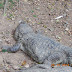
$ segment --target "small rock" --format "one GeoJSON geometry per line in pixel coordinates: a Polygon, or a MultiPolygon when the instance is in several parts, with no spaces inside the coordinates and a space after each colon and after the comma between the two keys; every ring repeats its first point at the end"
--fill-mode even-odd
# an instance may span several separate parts
{"type": "Polygon", "coordinates": [[[40,8],[38,7],[35,9],[40,10],[40,8]]]}
{"type": "Polygon", "coordinates": [[[45,30],[45,33],[47,33],[47,30],[45,30]]]}
{"type": "Polygon", "coordinates": [[[61,22],[57,19],[56,22],[57,23],[61,22]]]}
{"type": "Polygon", "coordinates": [[[19,20],[19,23],[23,22],[21,21],[23,20],[19,20]]]}
{"type": "Polygon", "coordinates": [[[45,28],[47,28],[47,26],[45,25],[42,26],[45,28]]]}
{"type": "Polygon", "coordinates": [[[68,31],[69,31],[69,28],[67,26],[65,30],[68,31]]]}
{"type": "Polygon", "coordinates": [[[66,27],[67,27],[68,23],[69,22],[65,22],[63,26],[66,27]]]}
{"type": "Polygon", "coordinates": [[[2,42],[1,38],[0,41],[1,42],[2,42]]]}
{"type": "Polygon", "coordinates": [[[29,64],[26,64],[25,67],[28,68],[30,67],[29,64]]]}
{"type": "Polygon", "coordinates": [[[12,18],[12,20],[15,20],[15,18],[12,18]]]}
{"type": "Polygon", "coordinates": [[[57,35],[56,34],[56,38],[58,39],[59,42],[61,39],[61,37],[57,35]]]}
{"type": "Polygon", "coordinates": [[[48,30],[53,31],[54,31],[54,28],[48,28],[48,30]]]}
{"type": "Polygon", "coordinates": [[[28,2],[28,0],[24,0],[24,2],[28,2]]]}
{"type": "Polygon", "coordinates": [[[56,34],[56,38],[61,39],[61,37],[57,35],[56,34]]]}
{"type": "Polygon", "coordinates": [[[20,67],[14,65],[13,68],[14,70],[18,70],[20,67]]]}
{"type": "Polygon", "coordinates": [[[9,39],[5,39],[5,42],[8,44],[10,44],[10,40],[9,39]]]}

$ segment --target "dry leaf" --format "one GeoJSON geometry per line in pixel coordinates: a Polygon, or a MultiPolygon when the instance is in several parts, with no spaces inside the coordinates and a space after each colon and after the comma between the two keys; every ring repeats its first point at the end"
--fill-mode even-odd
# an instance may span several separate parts
{"type": "Polygon", "coordinates": [[[21,65],[23,66],[26,65],[26,61],[23,61],[21,65]]]}

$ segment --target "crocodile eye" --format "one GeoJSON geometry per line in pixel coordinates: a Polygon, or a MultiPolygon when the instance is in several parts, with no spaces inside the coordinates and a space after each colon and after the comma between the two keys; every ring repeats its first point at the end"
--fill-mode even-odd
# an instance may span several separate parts
{"type": "Polygon", "coordinates": [[[20,39],[21,41],[21,38],[20,39]]]}
{"type": "Polygon", "coordinates": [[[19,38],[19,36],[16,37],[19,38]]]}
{"type": "Polygon", "coordinates": [[[23,39],[19,38],[20,41],[23,39]]]}

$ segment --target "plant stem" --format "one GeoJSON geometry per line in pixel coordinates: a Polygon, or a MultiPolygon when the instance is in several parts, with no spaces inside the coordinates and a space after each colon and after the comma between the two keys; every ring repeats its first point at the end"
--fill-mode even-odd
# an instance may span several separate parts
{"type": "Polygon", "coordinates": [[[4,0],[5,3],[4,8],[4,15],[6,12],[7,7],[8,3],[8,0],[4,0]]]}

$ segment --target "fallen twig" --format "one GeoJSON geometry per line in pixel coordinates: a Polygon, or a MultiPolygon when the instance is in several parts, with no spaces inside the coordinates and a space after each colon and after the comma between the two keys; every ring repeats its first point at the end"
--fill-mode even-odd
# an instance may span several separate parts
{"type": "Polygon", "coordinates": [[[65,16],[67,15],[65,14],[60,16],[59,16],[54,19],[59,19],[64,17],[65,16]]]}
{"type": "Polygon", "coordinates": [[[4,11],[4,16],[6,13],[7,6],[8,4],[8,0],[5,0],[4,11]]]}

